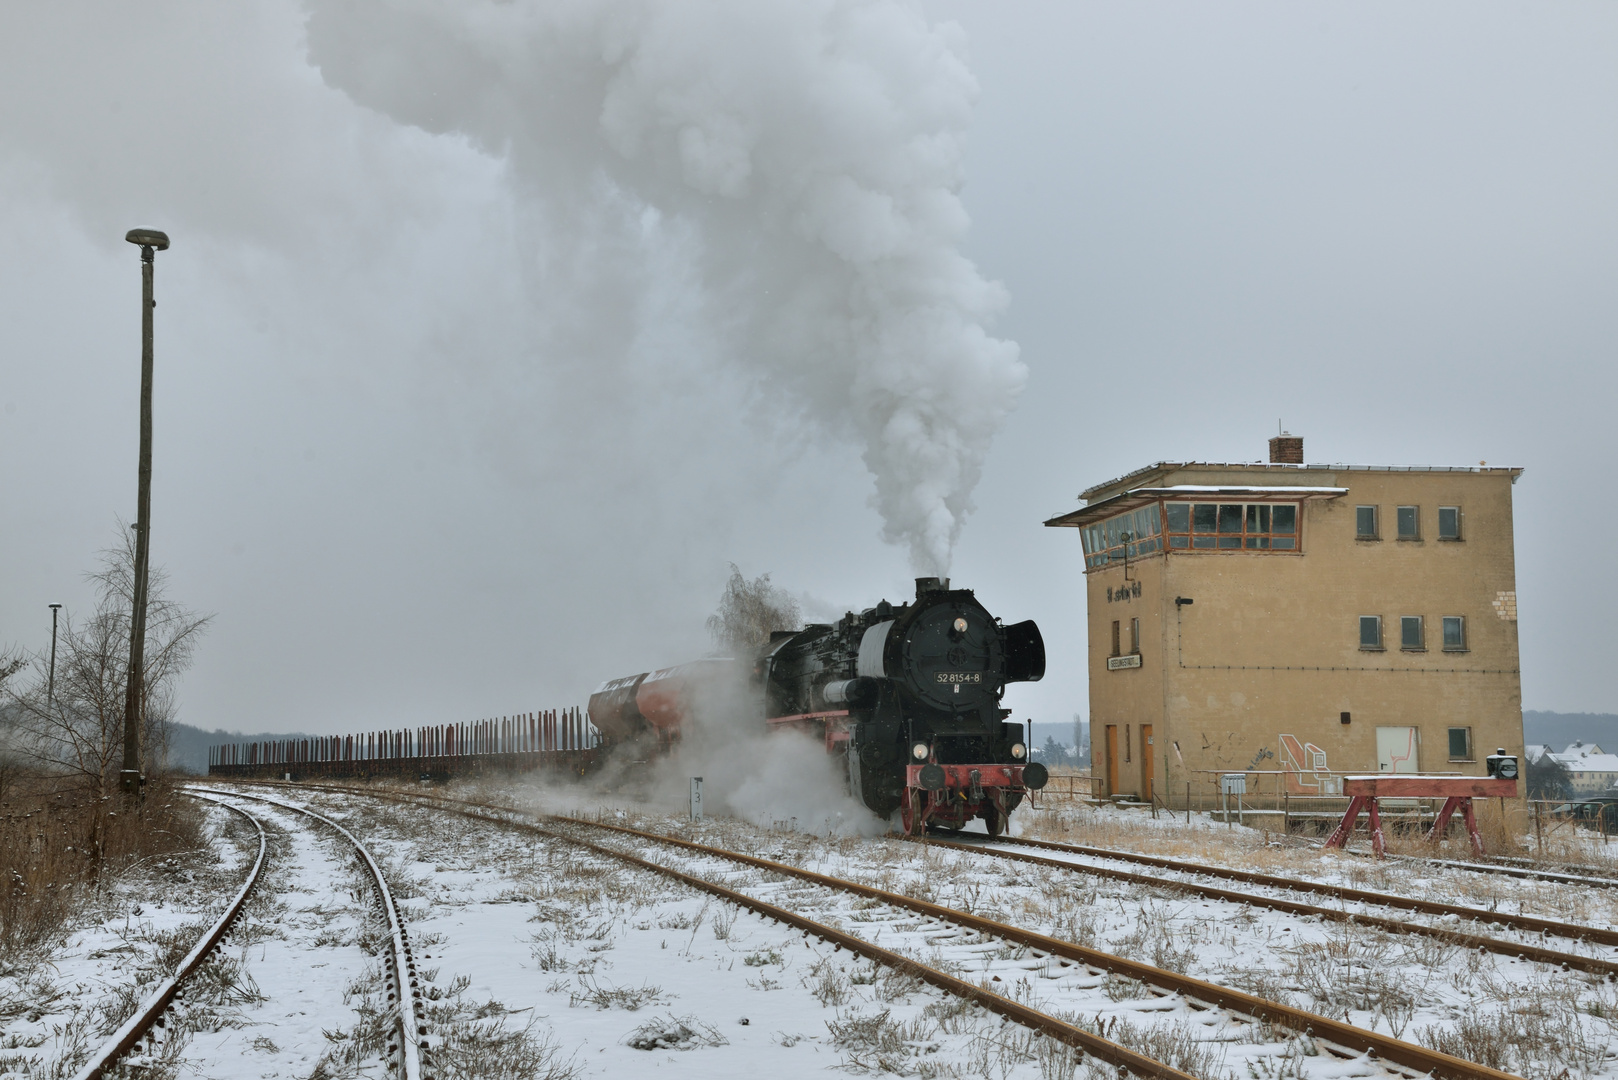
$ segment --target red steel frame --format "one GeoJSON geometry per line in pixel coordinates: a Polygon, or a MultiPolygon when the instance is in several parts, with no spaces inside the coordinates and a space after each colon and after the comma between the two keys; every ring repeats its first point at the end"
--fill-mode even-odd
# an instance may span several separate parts
{"type": "Polygon", "coordinates": [[[905,831],[913,836],[922,833],[928,820],[947,816],[941,812],[959,801],[959,822],[955,822],[956,814],[947,815],[953,824],[961,824],[980,813],[986,800],[995,807],[1002,829],[1009,816],[1006,797],[1009,791],[1025,795],[1032,801],[1033,793],[1024,786],[1022,765],[978,764],[957,764],[937,765],[946,774],[943,788],[931,791],[921,787],[920,776],[925,764],[913,764],[907,767],[905,801],[903,805],[905,831]],[[974,797],[974,772],[977,792],[974,797]]]}
{"type": "MultiPolygon", "coordinates": [[[[913,763],[907,767],[905,800],[903,806],[906,832],[919,835],[928,819],[946,816],[941,813],[955,801],[954,797],[964,792],[963,822],[980,812],[985,798],[993,804],[1003,824],[1007,818],[1006,793],[1009,788],[1032,799],[1034,793],[1023,787],[1023,765],[971,764],[941,765],[946,777],[944,788],[931,792],[920,785],[920,772],[925,763],[913,763]],[[980,794],[976,799],[971,798],[974,770],[978,775],[976,785],[980,794]]],[[[828,754],[845,748],[851,736],[848,710],[830,710],[766,718],[772,728],[790,728],[812,734],[821,734],[828,754]]]]}
{"type": "Polygon", "coordinates": [[[1517,797],[1517,780],[1509,779],[1404,774],[1350,777],[1344,778],[1344,793],[1350,796],[1350,804],[1341,822],[1323,844],[1328,848],[1345,848],[1362,810],[1366,812],[1373,851],[1378,858],[1385,854],[1386,842],[1381,822],[1378,801],[1380,797],[1444,798],[1445,802],[1426,838],[1432,841],[1440,840],[1456,810],[1461,812],[1475,855],[1482,857],[1484,852],[1472,800],[1477,797],[1517,797]]]}

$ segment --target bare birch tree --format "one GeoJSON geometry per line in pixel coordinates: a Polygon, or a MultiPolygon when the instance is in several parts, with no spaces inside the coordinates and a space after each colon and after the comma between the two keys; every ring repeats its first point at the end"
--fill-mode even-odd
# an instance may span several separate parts
{"type": "Polygon", "coordinates": [[[738,650],[746,650],[767,643],[773,631],[800,629],[801,615],[796,599],[771,583],[770,575],[766,573],[751,581],[747,580],[735,564],[731,564],[731,573],[717,611],[707,619],[707,628],[718,645],[738,650]]]}
{"type": "MultiPolygon", "coordinates": [[[[77,774],[101,796],[113,793],[122,764],[124,713],[133,589],[134,545],[131,531],[122,529],[123,545],[102,552],[101,566],[86,577],[97,586],[97,603],[88,618],[76,619],[64,609],[59,640],[53,694],[48,685],[48,660],[43,654],[32,658],[34,677],[22,691],[0,685],[0,698],[11,706],[19,752],[43,768],[77,774]]],[[[149,572],[143,687],[138,728],[142,761],[148,770],[165,756],[167,725],[173,714],[177,678],[190,664],[195,646],[212,617],[199,615],[166,596],[167,575],[156,567],[149,572]]]]}

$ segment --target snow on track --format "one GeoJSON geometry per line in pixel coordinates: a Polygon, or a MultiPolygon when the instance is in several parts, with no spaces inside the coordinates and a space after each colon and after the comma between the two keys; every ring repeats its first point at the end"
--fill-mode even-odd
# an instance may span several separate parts
{"type": "MultiPolygon", "coordinates": [[[[719,1061],[799,1071],[788,1051],[825,1054],[814,1067],[877,1068],[871,1045],[889,1046],[891,1071],[997,1072],[1010,1076],[1072,1076],[1031,1038],[1017,1047],[927,990],[896,991],[882,972],[833,953],[745,914],[728,916],[745,941],[714,920],[721,907],[597,857],[434,810],[306,789],[299,793],[337,811],[433,904],[416,919],[445,937],[432,951],[508,1030],[532,1020],[530,1031],[589,1075],[639,1067],[668,1042],[642,1028],[666,1022],[689,1036],[659,1069],[715,1075],[719,1061]],[[773,1044],[757,1040],[760,1002],[785,1005],[777,1015],[797,1019],[773,1044]],[[708,1007],[752,1016],[745,1027],[708,1007]]],[[[1120,883],[895,840],[813,837],[714,819],[698,825],[609,811],[613,820],[800,866],[968,911],[1292,1004],[1529,1077],[1618,1077],[1618,989],[1591,977],[1357,926],[1190,898],[1172,888],[1120,883]]],[[[1070,969],[1058,975],[950,925],[903,927],[915,914],[860,907],[849,897],[819,901],[731,866],[708,867],[723,882],[846,931],[913,948],[923,963],[941,959],[1059,1014],[1067,1012],[1150,1055],[1210,1077],[1387,1075],[1379,1062],[1322,1055],[1311,1040],[1156,994],[1129,980],[1070,969]]],[[[635,853],[690,871],[700,864],[674,862],[660,844],[635,853]]]]}
{"type": "Polygon", "coordinates": [[[562,841],[525,837],[498,826],[461,819],[425,808],[321,795],[322,810],[341,819],[378,852],[396,847],[394,871],[432,903],[411,916],[419,944],[433,938],[433,960],[466,982],[466,998],[487,1001],[480,1011],[514,1025],[532,1020],[572,1054],[579,1075],[619,1075],[656,1068],[660,1074],[709,1076],[774,1071],[797,1075],[830,1067],[887,1064],[897,1070],[954,1076],[956,1069],[1013,1076],[1070,1075],[1078,1055],[1055,1041],[1001,1022],[969,1004],[787,928],[648,872],[562,841]]]}
{"type": "Polygon", "coordinates": [[[254,801],[241,804],[278,831],[275,853],[260,897],[250,902],[244,923],[234,936],[240,971],[233,1010],[199,1029],[176,1052],[174,1076],[206,1078],[310,1075],[322,1068],[364,1078],[394,1075],[382,1059],[379,1038],[386,990],[379,957],[385,955],[387,928],[375,915],[368,884],[357,871],[351,848],[301,813],[254,801]]]}

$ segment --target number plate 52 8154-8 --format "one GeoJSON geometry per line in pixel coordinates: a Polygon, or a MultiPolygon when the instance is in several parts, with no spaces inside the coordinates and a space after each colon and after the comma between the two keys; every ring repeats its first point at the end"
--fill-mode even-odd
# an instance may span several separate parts
{"type": "Polygon", "coordinates": [[[978,672],[938,672],[936,678],[937,683],[981,683],[983,678],[982,673],[978,672]]]}

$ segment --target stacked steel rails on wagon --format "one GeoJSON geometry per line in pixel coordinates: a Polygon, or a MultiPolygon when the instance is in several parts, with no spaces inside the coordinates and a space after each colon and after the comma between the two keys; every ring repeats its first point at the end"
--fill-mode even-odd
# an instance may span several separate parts
{"type": "Polygon", "coordinates": [[[957,830],[980,818],[991,835],[1000,835],[1013,809],[1049,779],[1043,765],[1029,761],[1023,725],[1006,722],[1012,712],[1001,705],[1008,684],[1041,680],[1046,664],[1043,638],[1032,620],[1005,626],[966,589],[951,589],[947,578],[917,578],[915,600],[895,607],[886,601],[836,622],[776,633],[752,655],[730,659],[709,659],[608,681],[589,698],[588,717],[612,749],[639,757],[669,751],[706,711],[738,707],[769,730],[796,729],[822,739],[828,753],[842,759],[850,792],[883,819],[898,811],[903,831],[914,836],[930,825],[957,830]]]}

